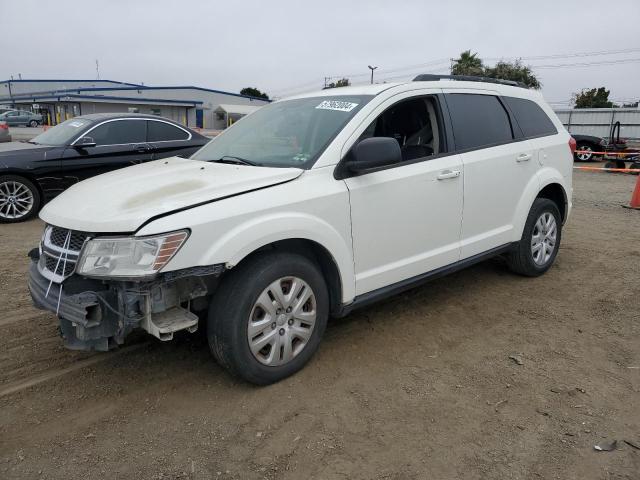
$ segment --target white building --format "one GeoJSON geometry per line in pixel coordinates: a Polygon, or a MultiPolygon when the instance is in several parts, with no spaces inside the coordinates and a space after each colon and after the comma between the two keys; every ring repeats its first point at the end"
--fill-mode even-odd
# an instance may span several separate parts
{"type": "Polygon", "coordinates": [[[67,119],[84,114],[108,112],[126,112],[154,114],[168,118],[188,126],[211,129],[223,129],[244,115],[269,102],[263,99],[217,90],[192,86],[150,86],[107,80],[44,80],[22,79],[0,81],[0,105],[35,111],[44,114],[47,123],[54,125],[67,119]]]}

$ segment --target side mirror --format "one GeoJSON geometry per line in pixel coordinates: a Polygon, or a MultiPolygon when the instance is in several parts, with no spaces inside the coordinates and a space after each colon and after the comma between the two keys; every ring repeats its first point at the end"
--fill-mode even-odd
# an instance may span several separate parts
{"type": "Polygon", "coordinates": [[[86,137],[81,137],[74,145],[75,147],[84,148],[94,147],[97,145],[95,141],[92,137],[84,136],[86,137]]]}
{"type": "Polygon", "coordinates": [[[388,137],[374,137],[365,139],[359,142],[354,149],[352,158],[348,160],[345,166],[349,170],[356,173],[360,173],[369,170],[402,162],[402,153],[398,142],[396,139],[388,137]]]}

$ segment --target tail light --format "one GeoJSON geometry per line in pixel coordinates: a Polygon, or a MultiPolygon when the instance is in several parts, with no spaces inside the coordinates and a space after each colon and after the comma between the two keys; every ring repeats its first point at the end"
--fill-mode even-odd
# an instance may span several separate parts
{"type": "Polygon", "coordinates": [[[9,128],[7,123],[5,122],[0,122],[0,129],[7,130],[9,129],[7,128],[9,128]]]}
{"type": "Polygon", "coordinates": [[[568,142],[568,143],[571,153],[574,154],[576,150],[577,146],[576,140],[572,137],[571,136],[568,142]]]}

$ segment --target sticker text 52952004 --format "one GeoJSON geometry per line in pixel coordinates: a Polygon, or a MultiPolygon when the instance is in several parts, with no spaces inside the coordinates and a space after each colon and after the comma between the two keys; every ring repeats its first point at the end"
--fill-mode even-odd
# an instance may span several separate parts
{"type": "Polygon", "coordinates": [[[351,102],[331,100],[327,100],[322,102],[315,108],[317,109],[332,110],[345,112],[349,112],[359,105],[351,102]]]}

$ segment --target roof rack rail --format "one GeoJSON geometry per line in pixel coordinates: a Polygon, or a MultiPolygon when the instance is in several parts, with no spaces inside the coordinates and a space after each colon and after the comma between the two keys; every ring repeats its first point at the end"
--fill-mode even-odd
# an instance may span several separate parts
{"type": "Polygon", "coordinates": [[[413,81],[425,81],[448,80],[480,82],[500,84],[524,88],[528,88],[528,86],[521,82],[479,76],[459,75],[450,75],[428,74],[420,74],[413,79],[413,81]]]}

